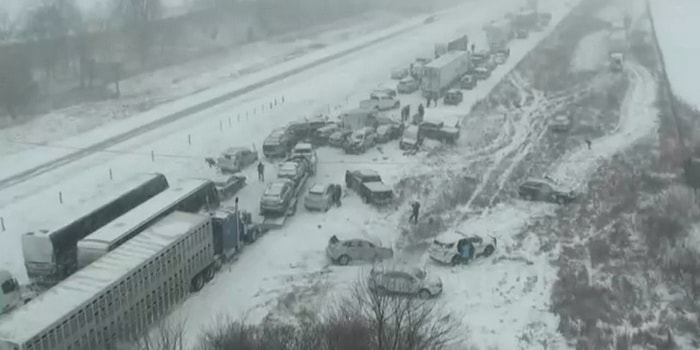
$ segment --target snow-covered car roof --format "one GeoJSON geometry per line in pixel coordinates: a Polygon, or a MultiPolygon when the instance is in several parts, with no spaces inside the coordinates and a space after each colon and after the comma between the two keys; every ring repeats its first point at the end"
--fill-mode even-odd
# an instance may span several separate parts
{"type": "Polygon", "coordinates": [[[264,193],[264,195],[272,196],[276,196],[280,194],[283,188],[292,182],[291,180],[287,179],[277,179],[267,187],[264,193]]]}
{"type": "Polygon", "coordinates": [[[403,78],[398,82],[403,83],[410,83],[416,81],[412,76],[408,76],[403,78]]]}
{"type": "Polygon", "coordinates": [[[321,194],[325,192],[325,190],[328,186],[328,184],[324,183],[316,183],[318,184],[314,184],[309,190],[309,193],[317,194],[321,194]]]}
{"type": "Polygon", "coordinates": [[[427,271],[422,267],[404,264],[378,264],[371,269],[371,273],[383,273],[400,272],[409,274],[421,278],[421,279],[427,276],[427,271]]]}
{"type": "Polygon", "coordinates": [[[379,174],[378,172],[372,169],[364,168],[360,169],[359,169],[352,171],[358,173],[359,175],[364,177],[371,176],[378,176],[379,174]]]}
{"type": "Polygon", "coordinates": [[[279,175],[280,174],[295,174],[297,173],[300,166],[300,164],[296,162],[286,162],[282,164],[281,164],[278,170],[279,175]]]}
{"type": "Polygon", "coordinates": [[[309,143],[304,142],[302,143],[298,143],[294,146],[293,150],[310,151],[314,150],[313,149],[313,145],[309,143]]]}
{"type": "Polygon", "coordinates": [[[570,122],[570,118],[567,115],[561,114],[557,115],[552,119],[556,122],[570,122]]]}
{"type": "Polygon", "coordinates": [[[446,92],[449,94],[457,94],[461,93],[461,90],[455,89],[451,89],[446,92]]]}
{"type": "MultiPolygon", "coordinates": [[[[435,240],[442,243],[454,243],[460,240],[461,239],[468,238],[468,236],[466,236],[457,232],[451,231],[440,234],[433,240],[435,240]]],[[[475,235],[469,235],[472,236],[477,236],[475,235]]]]}
{"type": "Polygon", "coordinates": [[[384,192],[393,191],[393,189],[387,185],[381,182],[368,182],[364,184],[371,192],[384,192]]]}
{"type": "Polygon", "coordinates": [[[480,67],[475,68],[475,71],[483,72],[488,71],[488,68],[482,66],[478,66],[480,67]]]}

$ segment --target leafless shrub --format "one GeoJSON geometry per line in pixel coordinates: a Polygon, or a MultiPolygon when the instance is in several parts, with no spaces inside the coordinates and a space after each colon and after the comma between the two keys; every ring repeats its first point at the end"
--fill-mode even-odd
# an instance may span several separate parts
{"type": "Polygon", "coordinates": [[[447,349],[455,339],[457,324],[450,314],[444,310],[434,301],[400,297],[392,295],[373,293],[362,280],[353,285],[350,296],[340,301],[335,309],[330,312],[330,320],[334,323],[351,320],[360,320],[367,325],[370,337],[366,349],[383,350],[432,350],[447,349]]]}
{"type": "Polygon", "coordinates": [[[183,340],[183,336],[185,328],[185,322],[170,322],[162,321],[152,329],[146,330],[143,334],[139,334],[116,347],[120,350],[184,350],[185,348],[183,340]]]}
{"type": "Polygon", "coordinates": [[[438,350],[447,349],[453,341],[457,323],[433,301],[387,295],[380,295],[370,292],[365,283],[358,282],[353,286],[349,296],[341,299],[322,316],[315,320],[292,325],[267,321],[257,326],[245,325],[244,323],[223,319],[201,338],[199,350],[353,350],[357,349],[376,350],[438,350]]]}

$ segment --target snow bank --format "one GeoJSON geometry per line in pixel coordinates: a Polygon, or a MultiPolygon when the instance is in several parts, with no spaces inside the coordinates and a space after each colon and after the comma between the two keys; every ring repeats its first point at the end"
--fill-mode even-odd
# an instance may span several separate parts
{"type": "Polygon", "coordinates": [[[697,88],[697,81],[700,76],[700,66],[696,63],[700,61],[700,48],[695,37],[700,30],[700,22],[696,21],[700,13],[700,2],[693,0],[649,0],[655,25],[656,33],[663,56],[666,70],[674,94],[693,106],[700,108],[700,92],[697,88]]]}

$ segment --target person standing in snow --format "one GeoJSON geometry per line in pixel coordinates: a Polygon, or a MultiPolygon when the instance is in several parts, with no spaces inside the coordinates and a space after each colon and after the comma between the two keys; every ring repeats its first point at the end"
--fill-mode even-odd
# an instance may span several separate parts
{"type": "Polygon", "coordinates": [[[334,187],[334,200],[335,204],[339,207],[343,204],[341,202],[342,192],[342,188],[340,184],[336,184],[334,187]]]}
{"type": "Polygon", "coordinates": [[[589,139],[585,139],[585,141],[589,150],[591,150],[591,147],[592,143],[589,139]]]}
{"type": "Polygon", "coordinates": [[[409,222],[411,222],[415,224],[417,224],[420,206],[420,204],[417,200],[416,202],[412,203],[412,212],[410,217],[409,218],[409,222]]]}
{"type": "Polygon", "coordinates": [[[418,113],[421,118],[424,116],[424,106],[421,104],[419,104],[418,109],[418,113]]]}
{"type": "Polygon", "coordinates": [[[258,165],[257,168],[259,181],[264,182],[264,165],[261,160],[258,165]]]}

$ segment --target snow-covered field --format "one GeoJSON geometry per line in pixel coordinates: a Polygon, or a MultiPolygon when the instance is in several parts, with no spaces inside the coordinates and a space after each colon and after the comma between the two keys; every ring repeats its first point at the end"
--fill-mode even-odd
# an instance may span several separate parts
{"type": "Polygon", "coordinates": [[[666,72],[671,83],[673,92],[680,98],[696,108],[700,108],[700,93],[697,88],[694,77],[700,76],[700,69],[696,64],[700,59],[700,45],[692,38],[698,28],[699,24],[695,23],[700,13],[700,2],[691,0],[649,0],[657,35],[664,59],[666,72]]]}
{"type": "Polygon", "coordinates": [[[238,80],[243,76],[257,72],[271,66],[300,57],[322,48],[326,48],[382,30],[398,22],[401,18],[389,13],[374,13],[334,23],[333,30],[291,38],[279,37],[266,41],[242,46],[224,53],[128,78],[120,83],[120,99],[109,100],[82,104],[54,111],[25,123],[16,126],[0,129],[0,156],[23,151],[60,141],[66,138],[83,133],[115,120],[121,120],[132,117],[141,119],[138,114],[161,104],[171,101],[229,82],[238,80]]]}

